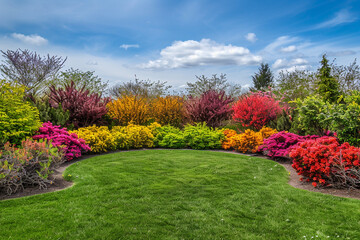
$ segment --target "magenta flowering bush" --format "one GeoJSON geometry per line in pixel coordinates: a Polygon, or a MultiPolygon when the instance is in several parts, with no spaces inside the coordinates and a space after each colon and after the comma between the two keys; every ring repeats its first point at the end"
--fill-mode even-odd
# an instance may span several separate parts
{"type": "Polygon", "coordinates": [[[282,131],[281,132],[274,134],[268,138],[264,140],[264,144],[259,147],[259,151],[263,152],[263,153],[271,158],[275,159],[276,158],[289,158],[289,155],[290,151],[300,143],[310,139],[315,139],[319,137],[320,136],[314,135],[301,136],[293,133],[282,131]]]}
{"type": "Polygon", "coordinates": [[[69,161],[76,158],[80,157],[82,152],[86,152],[92,149],[86,144],[84,139],[80,139],[75,133],[69,133],[66,128],[62,128],[59,126],[55,126],[50,122],[43,123],[38,132],[38,135],[33,136],[34,140],[42,139],[46,139],[51,140],[52,145],[62,149],[64,151],[66,159],[69,161]]]}

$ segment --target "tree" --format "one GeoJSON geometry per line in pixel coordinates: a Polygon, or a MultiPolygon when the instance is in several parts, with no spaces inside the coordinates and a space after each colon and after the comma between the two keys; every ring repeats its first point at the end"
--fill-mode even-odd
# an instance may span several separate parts
{"type": "Polygon", "coordinates": [[[314,93],[314,87],[316,84],[316,76],[313,72],[302,70],[296,70],[292,72],[285,71],[281,71],[277,77],[275,89],[283,93],[285,97],[284,101],[288,102],[289,101],[293,101],[298,98],[303,99],[310,95],[314,93]]]}
{"type": "Polygon", "coordinates": [[[150,80],[140,80],[135,76],[135,82],[131,81],[116,85],[110,89],[110,95],[114,97],[119,98],[125,96],[130,96],[130,95],[143,97],[146,98],[155,98],[159,96],[163,96],[167,94],[167,92],[172,86],[167,85],[166,86],[167,82],[162,82],[160,81],[154,82],[150,80]]]}
{"type": "Polygon", "coordinates": [[[210,91],[211,90],[215,91],[220,92],[224,91],[226,95],[233,96],[233,97],[238,96],[241,94],[241,85],[236,84],[232,84],[227,81],[226,74],[221,74],[218,78],[217,74],[213,74],[211,78],[209,78],[203,75],[199,76],[196,76],[197,80],[195,83],[187,83],[188,87],[185,89],[188,91],[189,95],[195,96],[199,96],[206,92],[210,91]]]}
{"type": "Polygon", "coordinates": [[[331,68],[329,64],[325,54],[322,57],[321,63],[321,67],[318,71],[318,88],[317,90],[319,94],[323,97],[325,101],[328,101],[332,103],[336,102],[340,94],[339,89],[339,84],[337,80],[331,75],[331,68]]]}
{"type": "Polygon", "coordinates": [[[102,82],[102,79],[98,76],[94,74],[94,71],[82,71],[78,69],[74,69],[72,68],[65,71],[61,72],[59,77],[56,78],[51,84],[62,88],[68,85],[72,83],[70,82],[74,82],[75,86],[79,89],[85,88],[87,91],[88,89],[90,93],[98,93],[102,95],[104,95],[106,92],[108,86],[108,82],[102,82]]]}
{"type": "Polygon", "coordinates": [[[26,95],[36,95],[42,92],[48,84],[49,80],[51,80],[63,66],[66,60],[60,57],[47,55],[47,56],[42,57],[35,52],[32,52],[28,50],[23,50],[19,49],[15,51],[9,50],[5,52],[1,51],[5,60],[3,60],[4,63],[0,65],[0,70],[3,76],[9,80],[20,83],[26,87],[26,95]]]}
{"type": "Polygon", "coordinates": [[[253,76],[252,77],[254,88],[250,88],[251,91],[258,91],[263,90],[269,87],[273,86],[273,81],[274,77],[273,74],[270,69],[269,64],[267,64],[261,63],[261,64],[258,70],[259,72],[257,73],[253,76]]]}
{"type": "Polygon", "coordinates": [[[333,63],[331,65],[331,75],[337,80],[339,84],[339,88],[340,92],[344,94],[348,94],[352,92],[351,91],[355,90],[360,91],[360,67],[357,63],[357,59],[355,59],[350,65],[346,66],[342,65],[338,66],[333,63]]]}

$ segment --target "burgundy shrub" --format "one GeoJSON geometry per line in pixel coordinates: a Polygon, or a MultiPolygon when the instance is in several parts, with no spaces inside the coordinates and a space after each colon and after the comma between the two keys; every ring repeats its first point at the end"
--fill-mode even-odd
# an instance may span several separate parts
{"type": "Polygon", "coordinates": [[[226,96],[224,91],[218,92],[213,90],[209,90],[201,95],[200,97],[194,97],[190,96],[188,100],[186,101],[185,106],[187,116],[191,122],[206,122],[207,125],[211,127],[218,127],[221,123],[221,122],[230,118],[232,110],[229,104],[233,102],[233,98],[226,96]]]}
{"type": "Polygon", "coordinates": [[[84,87],[78,90],[73,82],[69,83],[71,84],[65,86],[65,88],[57,88],[54,86],[50,86],[50,98],[49,102],[52,107],[57,108],[60,103],[65,111],[69,111],[70,115],[69,119],[67,124],[73,124],[75,128],[84,127],[92,125],[100,122],[102,118],[107,112],[106,104],[110,101],[110,98],[101,98],[101,95],[95,93],[91,93],[84,87]]]}
{"type": "Polygon", "coordinates": [[[75,133],[69,133],[66,128],[62,128],[59,126],[53,126],[51,122],[43,123],[38,132],[38,135],[33,136],[34,140],[44,139],[51,140],[51,144],[56,147],[60,148],[64,151],[66,159],[69,161],[75,158],[80,157],[82,152],[86,152],[92,149],[86,144],[84,139],[79,139],[75,133]]]}

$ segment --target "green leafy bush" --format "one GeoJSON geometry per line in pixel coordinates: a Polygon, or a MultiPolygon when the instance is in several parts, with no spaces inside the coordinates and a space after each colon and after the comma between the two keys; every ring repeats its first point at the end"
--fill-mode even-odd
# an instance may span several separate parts
{"type": "Polygon", "coordinates": [[[69,119],[70,115],[69,111],[64,111],[60,103],[58,107],[51,107],[50,103],[49,103],[48,99],[43,99],[40,101],[36,101],[35,105],[39,111],[39,115],[41,122],[50,122],[54,124],[55,125],[65,126],[66,123],[69,119]]]}
{"type": "Polygon", "coordinates": [[[156,133],[154,141],[154,147],[173,148],[182,148],[186,147],[186,143],[185,141],[183,132],[178,128],[168,125],[164,126],[163,126],[156,129],[156,133]]]}
{"type": "Polygon", "coordinates": [[[29,102],[24,101],[25,91],[25,87],[23,86],[12,83],[9,83],[4,80],[0,80],[0,143],[4,143],[7,141],[18,144],[26,137],[32,135],[41,125],[39,118],[39,112],[36,107],[32,106],[29,102]]]}
{"type": "Polygon", "coordinates": [[[207,126],[206,123],[198,123],[195,125],[189,125],[185,126],[184,131],[184,138],[187,145],[189,147],[193,149],[221,149],[222,141],[225,137],[223,131],[215,129],[215,130],[207,126]]]}

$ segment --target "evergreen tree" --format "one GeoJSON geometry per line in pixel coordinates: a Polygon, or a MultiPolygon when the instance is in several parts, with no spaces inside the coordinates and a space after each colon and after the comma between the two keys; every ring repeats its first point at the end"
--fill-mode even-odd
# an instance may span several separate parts
{"type": "Polygon", "coordinates": [[[269,86],[273,86],[273,82],[274,77],[270,69],[269,64],[265,63],[261,63],[261,65],[259,69],[257,70],[260,71],[253,76],[252,77],[254,87],[249,89],[252,91],[259,91],[268,88],[269,86]]]}
{"type": "Polygon", "coordinates": [[[321,67],[318,71],[318,93],[322,96],[325,101],[328,101],[332,103],[336,102],[340,94],[339,91],[339,84],[337,80],[331,75],[331,68],[328,63],[328,58],[327,60],[325,53],[322,57],[321,63],[321,67]]]}

